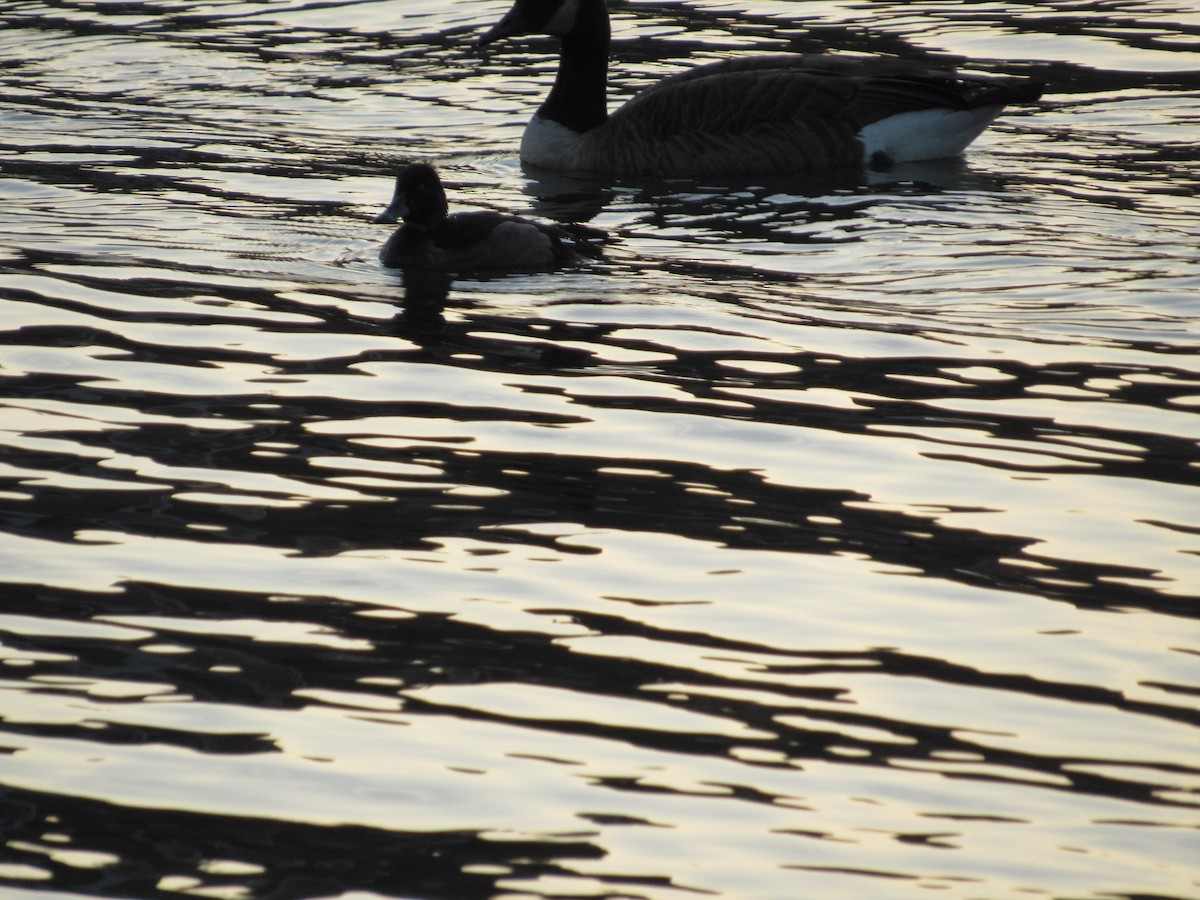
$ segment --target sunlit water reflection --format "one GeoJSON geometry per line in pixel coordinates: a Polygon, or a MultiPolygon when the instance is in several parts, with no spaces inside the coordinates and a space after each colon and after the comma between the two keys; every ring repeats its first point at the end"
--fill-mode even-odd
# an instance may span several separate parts
{"type": "Polygon", "coordinates": [[[962,897],[1200,896],[1200,653],[1199,250],[1200,19],[1190,4],[704,2],[615,8],[613,99],[686,64],[747,50],[848,50],[973,59],[978,70],[1045,77],[1050,89],[1040,108],[1010,111],[965,157],[864,177],[646,182],[547,177],[521,171],[514,148],[554,69],[553,45],[534,39],[479,54],[470,39],[504,12],[504,3],[392,3],[0,3],[0,717],[0,891],[7,897],[902,897],[927,888],[962,897]],[[397,165],[412,158],[437,162],[456,205],[534,213],[603,235],[604,258],[562,273],[409,285],[374,260],[387,229],[371,225],[397,165]]]}

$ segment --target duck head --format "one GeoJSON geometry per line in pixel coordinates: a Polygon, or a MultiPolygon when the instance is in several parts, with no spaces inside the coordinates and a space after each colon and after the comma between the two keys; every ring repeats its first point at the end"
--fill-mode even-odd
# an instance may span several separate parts
{"type": "Polygon", "coordinates": [[[387,209],[374,219],[376,223],[393,224],[402,219],[407,226],[428,229],[434,228],[447,218],[448,204],[442,184],[436,170],[427,164],[415,164],[407,167],[396,178],[393,197],[387,209]]]}

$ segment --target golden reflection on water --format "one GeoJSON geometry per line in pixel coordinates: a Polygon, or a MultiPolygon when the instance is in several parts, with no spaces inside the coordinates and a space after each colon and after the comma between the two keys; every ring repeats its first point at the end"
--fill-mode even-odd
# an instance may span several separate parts
{"type": "Polygon", "coordinates": [[[682,66],[746,49],[964,54],[983,70],[1045,76],[1052,88],[1037,110],[1012,110],[962,158],[883,173],[717,183],[612,181],[523,173],[513,151],[551,76],[553,44],[534,40],[481,54],[470,43],[506,4],[457,3],[434,9],[404,1],[307,8],[274,4],[0,7],[0,117],[0,572],[1,890],[21,899],[50,888],[70,896],[389,897],[609,896],[906,897],[919,887],[963,897],[1189,895],[1195,893],[1197,570],[1197,302],[1195,10],[1179,5],[796,3],[626,5],[616,12],[611,100],[682,66]],[[397,166],[414,158],[437,161],[457,206],[527,212],[590,228],[604,255],[573,272],[419,283],[376,265],[386,230],[370,224],[397,166]]]}

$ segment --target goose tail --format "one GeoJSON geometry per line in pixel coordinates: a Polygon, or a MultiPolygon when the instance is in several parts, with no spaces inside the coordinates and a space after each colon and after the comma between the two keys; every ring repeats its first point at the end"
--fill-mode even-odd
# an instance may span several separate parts
{"type": "Polygon", "coordinates": [[[967,108],[974,108],[1036,102],[1040,99],[1046,87],[1045,82],[1033,78],[984,76],[975,77],[960,75],[964,86],[964,98],[967,108]]]}

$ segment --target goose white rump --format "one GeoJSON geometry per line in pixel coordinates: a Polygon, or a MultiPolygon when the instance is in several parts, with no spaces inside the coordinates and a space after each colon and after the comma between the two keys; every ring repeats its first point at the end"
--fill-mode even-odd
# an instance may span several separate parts
{"type": "Polygon", "coordinates": [[[857,136],[863,147],[863,158],[868,162],[885,160],[894,163],[911,162],[957,156],[982,133],[1002,110],[1003,106],[994,105],[964,110],[938,108],[902,113],[880,120],[864,127],[857,136]]]}

